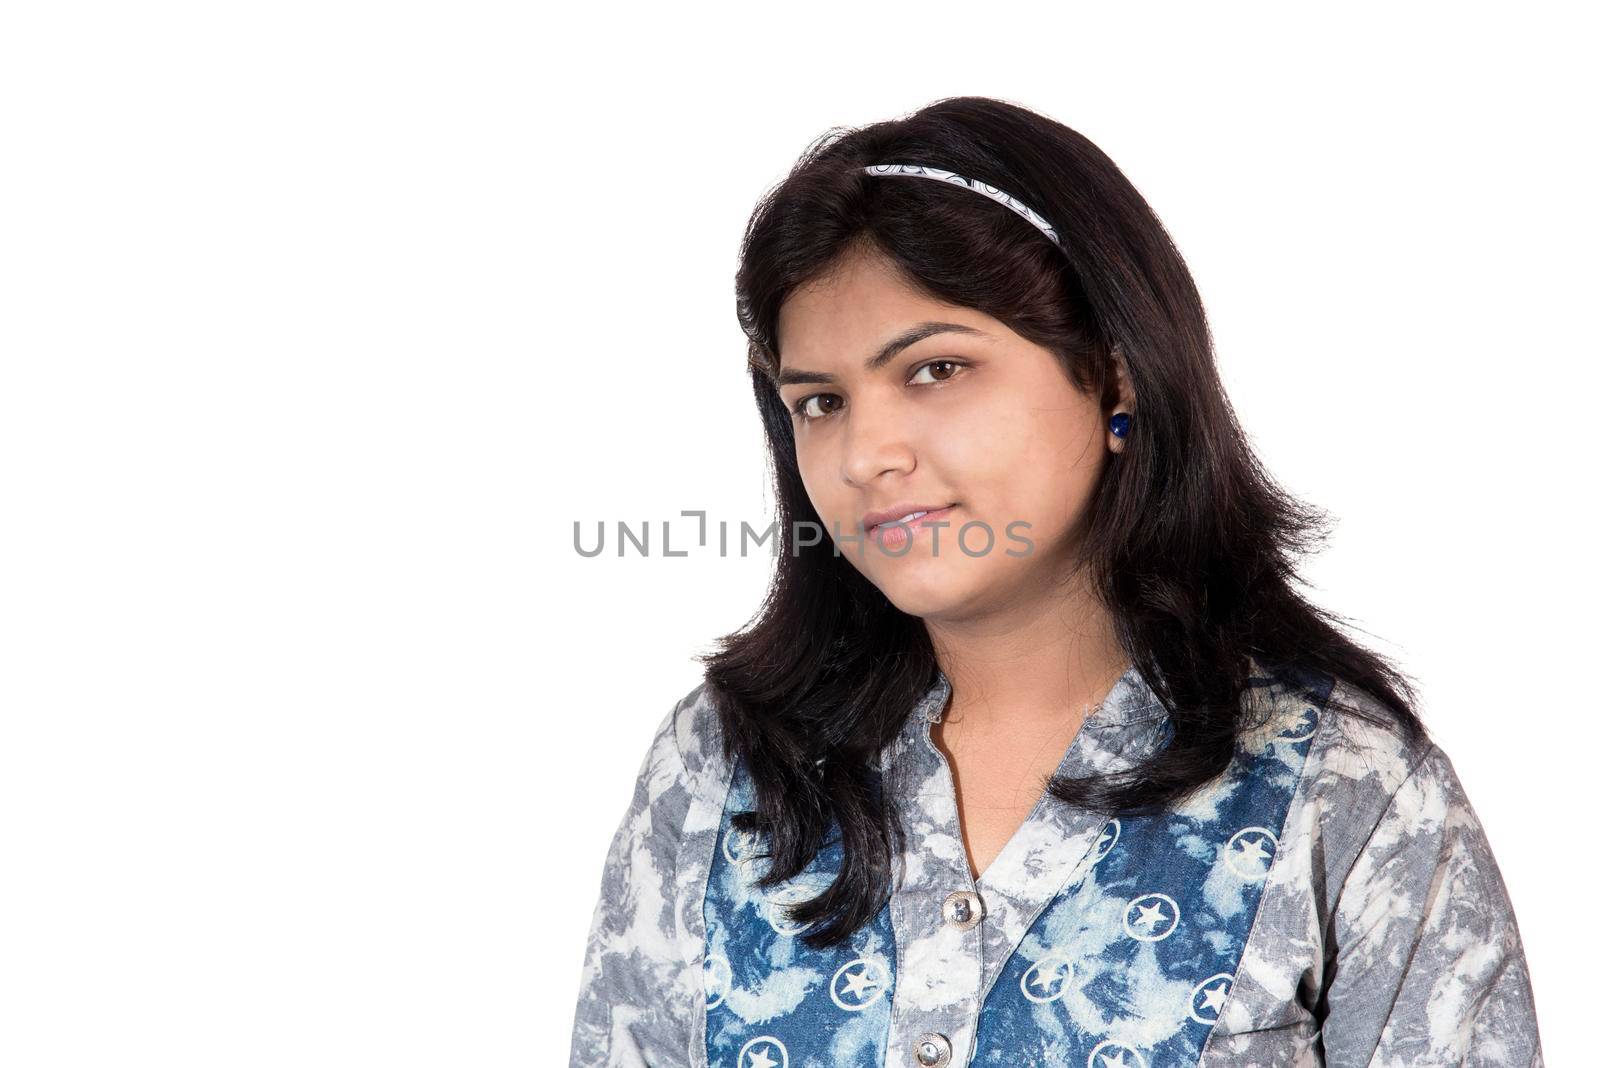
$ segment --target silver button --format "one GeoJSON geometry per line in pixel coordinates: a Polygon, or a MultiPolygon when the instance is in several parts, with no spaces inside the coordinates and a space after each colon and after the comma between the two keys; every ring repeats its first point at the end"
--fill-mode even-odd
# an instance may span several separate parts
{"type": "Polygon", "coordinates": [[[932,1031],[921,1035],[915,1042],[914,1051],[918,1064],[932,1068],[941,1068],[950,1062],[952,1050],[949,1041],[944,1035],[932,1031]]]}
{"type": "Polygon", "coordinates": [[[968,930],[975,926],[984,918],[985,910],[982,898],[975,892],[963,890],[957,890],[950,893],[943,902],[942,911],[945,922],[963,931],[968,930]]]}

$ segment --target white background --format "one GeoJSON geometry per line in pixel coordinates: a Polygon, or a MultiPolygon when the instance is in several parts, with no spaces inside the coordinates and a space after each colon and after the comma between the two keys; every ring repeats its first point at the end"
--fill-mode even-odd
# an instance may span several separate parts
{"type": "Polygon", "coordinates": [[[764,557],[579,558],[573,521],[660,525],[687,508],[764,527],[771,505],[731,292],[735,250],[750,208],[814,136],[968,92],[1010,99],[1076,127],[1115,158],[1169,226],[1203,290],[1231,399],[1274,474],[1341,520],[1326,552],[1305,565],[1315,593],[1423,683],[1426,716],[1487,828],[1523,928],[1550,1063],[1586,1060],[1593,894],[1588,808],[1594,795],[1594,203],[1592,34],[1565,5],[1149,5],[1029,7],[810,5],[788,11],[327,1],[271,4],[12,5],[0,30],[0,543],[0,1063],[34,1065],[564,1065],[584,939],[608,845],[655,724],[700,677],[691,658],[756,611],[769,563],[764,557]]]}

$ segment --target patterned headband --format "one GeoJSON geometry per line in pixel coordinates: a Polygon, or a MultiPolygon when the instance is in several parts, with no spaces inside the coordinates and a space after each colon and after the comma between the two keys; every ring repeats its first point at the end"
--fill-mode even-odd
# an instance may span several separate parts
{"type": "Polygon", "coordinates": [[[1060,249],[1062,244],[1057,231],[1038,213],[1015,197],[992,185],[964,177],[951,171],[920,165],[892,163],[883,163],[862,167],[865,173],[876,176],[906,176],[919,177],[957,184],[987,197],[1015,212],[1040,230],[1060,249]]]}

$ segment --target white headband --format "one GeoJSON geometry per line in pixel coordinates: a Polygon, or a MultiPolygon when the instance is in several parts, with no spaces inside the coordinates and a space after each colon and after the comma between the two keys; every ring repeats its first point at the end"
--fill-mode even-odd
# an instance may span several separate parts
{"type": "Polygon", "coordinates": [[[947,170],[919,165],[892,163],[882,163],[863,167],[865,173],[876,176],[909,176],[926,178],[957,184],[987,197],[1015,212],[1040,230],[1059,248],[1062,244],[1057,231],[1041,215],[1013,196],[989,184],[973,180],[947,170]]]}

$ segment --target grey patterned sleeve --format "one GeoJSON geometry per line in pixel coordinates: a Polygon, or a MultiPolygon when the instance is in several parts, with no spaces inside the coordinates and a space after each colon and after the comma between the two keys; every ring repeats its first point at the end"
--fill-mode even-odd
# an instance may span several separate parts
{"type": "Polygon", "coordinates": [[[633,797],[609,847],[589,930],[570,1047],[569,1068],[688,1068],[692,1018],[691,986],[678,943],[674,886],[679,848],[693,793],[674,727],[681,702],[660,723],[639,771],[633,797]]]}
{"type": "Polygon", "coordinates": [[[1325,1002],[1319,1008],[1325,1063],[1330,1066],[1507,1065],[1525,1068],[1543,1064],[1530,978],[1512,905],[1488,840],[1447,756],[1435,744],[1401,782],[1351,868],[1338,897],[1329,934],[1325,1002]]]}

